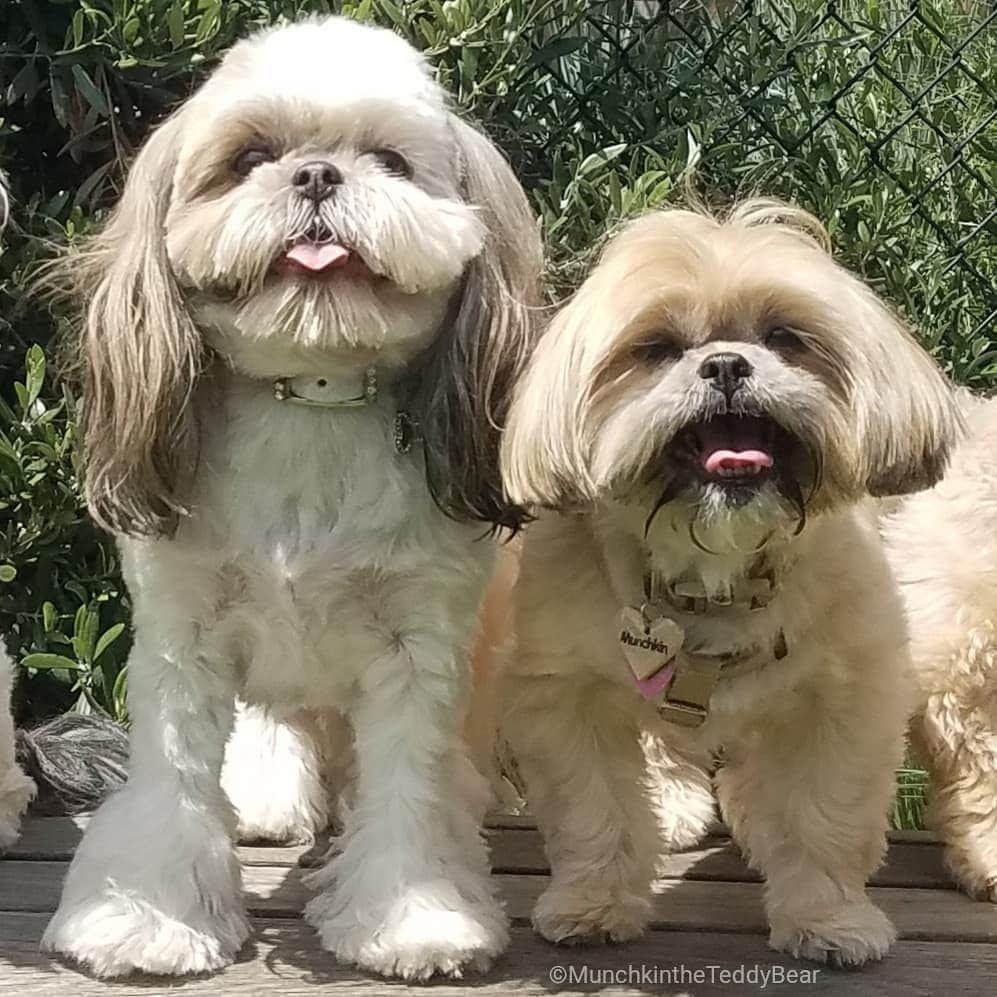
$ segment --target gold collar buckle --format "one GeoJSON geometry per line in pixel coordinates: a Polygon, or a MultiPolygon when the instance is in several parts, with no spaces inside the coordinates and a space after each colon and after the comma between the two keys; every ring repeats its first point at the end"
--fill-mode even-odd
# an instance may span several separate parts
{"type": "Polygon", "coordinates": [[[378,396],[377,370],[373,367],[367,367],[363,373],[360,394],[346,399],[333,397],[329,379],[322,377],[307,377],[301,376],[283,377],[275,379],[273,385],[273,395],[276,400],[293,404],[321,408],[360,408],[376,403],[378,396]]]}

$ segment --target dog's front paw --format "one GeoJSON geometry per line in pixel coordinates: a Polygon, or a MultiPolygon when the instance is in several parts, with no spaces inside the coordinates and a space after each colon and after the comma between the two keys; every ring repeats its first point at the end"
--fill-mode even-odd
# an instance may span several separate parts
{"type": "Polygon", "coordinates": [[[232,963],[248,934],[248,923],[241,913],[205,915],[190,924],[168,916],[138,897],[110,887],[90,900],[61,906],[46,929],[42,942],[43,950],[58,952],[87,968],[99,977],[118,977],[137,971],[160,975],[185,975],[214,971],[232,963]]]}
{"type": "Polygon", "coordinates": [[[136,970],[161,975],[183,975],[215,970],[232,962],[249,932],[242,902],[239,869],[225,825],[218,818],[177,807],[157,794],[124,788],[110,797],[93,817],[66,876],[59,907],[42,938],[43,949],[64,954],[102,977],[122,976],[136,970]]]}
{"type": "Polygon", "coordinates": [[[945,854],[945,864],[958,885],[967,895],[976,900],[997,904],[997,847],[988,840],[985,844],[981,836],[972,842],[972,847],[964,847],[949,841],[945,854]]]}
{"type": "Polygon", "coordinates": [[[608,942],[623,942],[639,936],[645,929],[651,914],[651,904],[648,897],[622,891],[619,887],[612,889],[601,888],[594,882],[575,882],[562,885],[555,881],[539,898],[533,914],[533,928],[547,940],[560,944],[596,944],[608,942]]]}
{"type": "Polygon", "coordinates": [[[896,937],[895,928],[887,917],[866,898],[829,911],[825,916],[797,920],[773,916],[770,938],[771,947],[794,956],[838,967],[857,967],[869,961],[883,959],[896,937]]]}
{"type": "Polygon", "coordinates": [[[34,796],[36,791],[34,783],[16,767],[12,767],[0,777],[0,849],[6,848],[13,844],[18,835],[21,816],[34,796]]]}
{"type": "Polygon", "coordinates": [[[436,976],[460,978],[468,971],[485,972],[508,943],[508,930],[505,915],[498,906],[467,905],[456,896],[452,886],[442,883],[410,888],[387,904],[372,908],[362,903],[344,902],[333,893],[318,895],[306,908],[307,919],[319,932],[323,946],[334,954],[338,960],[386,977],[399,977],[406,980],[424,981],[436,976]]]}

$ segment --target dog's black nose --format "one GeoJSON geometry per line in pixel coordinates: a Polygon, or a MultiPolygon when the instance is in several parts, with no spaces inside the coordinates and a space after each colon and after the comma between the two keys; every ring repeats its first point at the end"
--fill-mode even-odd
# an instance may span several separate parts
{"type": "Polygon", "coordinates": [[[303,164],[295,172],[292,179],[294,185],[302,195],[310,199],[317,204],[331,195],[337,186],[343,182],[343,177],[338,168],[329,162],[321,161],[314,161],[303,164]]]}
{"type": "Polygon", "coordinates": [[[710,380],[713,387],[722,392],[729,401],[740,386],[741,381],[752,375],[753,369],[749,361],[741,355],[733,352],[718,352],[705,358],[699,368],[699,374],[705,380],[710,380]]]}

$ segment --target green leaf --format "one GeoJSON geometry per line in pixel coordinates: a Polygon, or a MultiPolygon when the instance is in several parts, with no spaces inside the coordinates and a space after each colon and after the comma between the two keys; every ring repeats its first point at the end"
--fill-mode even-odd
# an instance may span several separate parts
{"type": "Polygon", "coordinates": [[[104,632],[97,642],[93,655],[93,660],[97,661],[108,647],[118,638],[125,629],[125,623],[117,623],[104,632]]]}
{"type": "Polygon", "coordinates": [[[608,146],[603,149],[593,153],[586,157],[579,166],[576,174],[577,178],[584,178],[598,172],[606,165],[619,157],[627,149],[627,143],[622,143],[608,146]]]}
{"type": "Polygon", "coordinates": [[[71,69],[78,91],[95,110],[104,117],[110,117],[110,109],[103,93],[91,78],[81,64],[74,63],[71,69]]]}
{"type": "Polygon", "coordinates": [[[171,42],[174,48],[182,48],[185,38],[185,24],[184,11],[180,2],[174,2],[168,10],[166,20],[171,42]]]}
{"type": "Polygon", "coordinates": [[[549,42],[534,52],[530,60],[530,65],[543,65],[572,53],[585,44],[585,37],[559,37],[549,42]]]}
{"type": "Polygon", "coordinates": [[[87,606],[81,606],[77,613],[74,628],[73,646],[78,658],[83,661],[91,664],[94,659],[94,653],[99,625],[99,615],[87,606]]]}
{"type": "Polygon", "coordinates": [[[81,672],[88,670],[77,661],[61,655],[52,653],[33,653],[26,655],[22,662],[23,667],[39,670],[47,670],[62,669],[81,672]]]}
{"type": "Polygon", "coordinates": [[[113,716],[117,719],[123,721],[127,719],[127,667],[123,667],[118,674],[114,683],[112,696],[113,716]]]}
{"type": "Polygon", "coordinates": [[[15,566],[8,563],[0,564],[0,582],[4,583],[8,583],[14,580],[17,575],[17,570],[15,566]]]}
{"type": "Polygon", "coordinates": [[[37,344],[33,344],[29,349],[26,355],[26,374],[27,408],[31,407],[38,398],[44,383],[46,368],[46,360],[44,350],[37,344]]]}

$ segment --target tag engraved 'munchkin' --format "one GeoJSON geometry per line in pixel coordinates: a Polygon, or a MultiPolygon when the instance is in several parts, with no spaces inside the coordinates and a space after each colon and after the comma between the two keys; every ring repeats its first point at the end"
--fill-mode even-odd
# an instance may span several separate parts
{"type": "Polygon", "coordinates": [[[619,615],[619,642],[639,690],[645,698],[652,699],[666,689],[674,673],[676,657],[684,642],[684,631],[675,621],[663,616],[648,618],[642,609],[630,606],[622,609],[619,615]]]}

